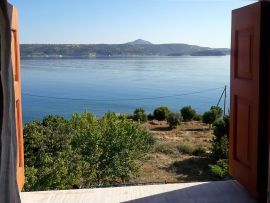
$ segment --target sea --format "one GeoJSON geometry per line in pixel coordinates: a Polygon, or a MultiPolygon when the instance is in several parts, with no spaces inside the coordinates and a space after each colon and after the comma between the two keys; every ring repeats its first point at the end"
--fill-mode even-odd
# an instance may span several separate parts
{"type": "Polygon", "coordinates": [[[103,116],[107,111],[112,111],[118,114],[123,113],[130,114],[137,108],[144,108],[147,113],[152,113],[155,108],[161,106],[167,106],[173,111],[178,112],[184,106],[191,105],[197,112],[202,113],[207,110],[212,106],[219,104],[222,108],[226,103],[226,112],[229,111],[229,100],[230,56],[183,56],[179,57],[141,57],[119,58],[74,59],[21,59],[22,96],[23,120],[26,123],[35,120],[41,121],[45,115],[58,115],[70,118],[74,112],[80,113],[87,111],[92,113],[99,117],[103,116]],[[220,98],[224,89],[227,84],[227,99],[220,98]]]}

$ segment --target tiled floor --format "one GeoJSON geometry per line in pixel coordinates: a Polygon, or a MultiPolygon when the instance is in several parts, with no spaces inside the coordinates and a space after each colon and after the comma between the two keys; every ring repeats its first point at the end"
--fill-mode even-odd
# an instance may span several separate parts
{"type": "Polygon", "coordinates": [[[187,183],[171,184],[157,185],[137,186],[121,187],[109,188],[89,189],[77,190],[55,191],[37,192],[21,193],[22,203],[104,203],[116,203],[120,202],[133,203],[175,203],[179,202],[184,203],[199,203],[201,202],[210,203],[214,202],[219,203],[243,203],[256,202],[251,199],[245,190],[235,181],[218,181],[220,182],[196,183],[187,183]]]}

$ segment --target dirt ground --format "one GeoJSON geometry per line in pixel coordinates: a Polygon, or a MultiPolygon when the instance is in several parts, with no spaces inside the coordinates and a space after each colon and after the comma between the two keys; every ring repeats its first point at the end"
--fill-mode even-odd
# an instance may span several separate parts
{"type": "Polygon", "coordinates": [[[209,130],[209,126],[200,122],[194,121],[188,122],[184,122],[175,129],[171,130],[165,121],[148,121],[147,123],[143,124],[156,139],[156,143],[154,149],[148,154],[146,159],[140,163],[141,165],[141,169],[138,176],[132,178],[132,182],[175,182],[183,182],[206,181],[213,180],[213,178],[209,172],[209,167],[210,161],[207,155],[211,146],[211,141],[213,137],[213,132],[209,130]]]}

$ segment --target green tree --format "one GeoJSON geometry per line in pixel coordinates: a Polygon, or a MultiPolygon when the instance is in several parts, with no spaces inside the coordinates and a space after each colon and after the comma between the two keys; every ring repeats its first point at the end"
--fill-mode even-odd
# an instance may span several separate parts
{"type": "Polygon", "coordinates": [[[212,156],[214,160],[224,159],[228,159],[229,149],[229,117],[227,116],[223,117],[225,118],[221,118],[215,121],[214,125],[213,123],[214,129],[214,137],[212,141],[212,156]]]}
{"type": "Polygon", "coordinates": [[[190,106],[186,106],[184,107],[180,110],[180,111],[184,121],[191,121],[194,117],[196,115],[196,111],[190,106]]]}
{"type": "Polygon", "coordinates": [[[24,188],[26,191],[41,190],[70,189],[74,187],[88,187],[113,183],[122,183],[128,181],[131,175],[135,175],[139,170],[138,160],[142,159],[153,146],[154,140],[147,130],[137,123],[127,119],[126,117],[119,118],[113,113],[109,112],[103,118],[98,119],[92,114],[86,112],[82,114],[74,114],[70,120],[64,119],[63,117],[53,116],[45,117],[41,123],[36,121],[26,124],[24,130],[25,146],[26,183],[24,188]]]}
{"type": "Polygon", "coordinates": [[[222,117],[222,113],[223,113],[222,109],[220,107],[212,106],[210,110],[210,111],[205,112],[202,117],[203,122],[207,124],[209,124],[209,128],[211,129],[212,124],[218,119],[222,117]]]}
{"type": "Polygon", "coordinates": [[[214,137],[212,141],[212,145],[211,150],[212,151],[211,156],[214,162],[215,163],[208,166],[210,166],[210,170],[217,178],[222,179],[223,179],[228,176],[228,166],[229,146],[229,118],[230,117],[226,116],[224,118],[220,118],[213,123],[214,129],[214,137]]]}
{"type": "Polygon", "coordinates": [[[146,114],[145,115],[145,110],[142,108],[137,108],[136,110],[135,108],[133,115],[133,119],[136,121],[138,121],[142,123],[146,122],[148,118],[146,114]]]}
{"type": "Polygon", "coordinates": [[[55,116],[46,116],[42,122],[34,122],[25,125],[24,130],[25,163],[26,167],[26,177],[25,190],[39,190],[62,189],[70,189],[80,181],[82,164],[80,155],[74,151],[71,144],[74,130],[70,126],[67,120],[61,117],[55,116]]]}
{"type": "Polygon", "coordinates": [[[180,125],[182,121],[182,116],[178,113],[177,113],[172,112],[168,114],[167,118],[167,122],[169,125],[171,129],[176,128],[178,124],[179,125],[180,125]]]}
{"type": "Polygon", "coordinates": [[[217,106],[212,106],[210,109],[211,112],[212,110],[215,114],[217,119],[222,117],[223,113],[223,111],[221,107],[217,106]]]}
{"type": "Polygon", "coordinates": [[[118,119],[114,113],[108,112],[102,119],[98,120],[92,115],[88,113],[73,116],[72,121],[75,125],[76,133],[76,142],[84,160],[91,166],[94,166],[90,169],[91,175],[84,178],[90,186],[94,183],[100,185],[112,183],[128,181],[131,174],[135,174],[138,170],[138,166],[136,160],[143,158],[146,152],[152,147],[154,140],[147,130],[143,128],[137,123],[131,122],[126,119],[118,119]]]}
{"type": "Polygon", "coordinates": [[[168,107],[164,106],[159,106],[161,107],[156,108],[153,113],[153,114],[155,118],[155,119],[160,120],[165,120],[167,117],[170,111],[168,107]]]}
{"type": "Polygon", "coordinates": [[[201,115],[197,113],[196,114],[193,118],[194,121],[202,121],[202,115],[201,115]]]}

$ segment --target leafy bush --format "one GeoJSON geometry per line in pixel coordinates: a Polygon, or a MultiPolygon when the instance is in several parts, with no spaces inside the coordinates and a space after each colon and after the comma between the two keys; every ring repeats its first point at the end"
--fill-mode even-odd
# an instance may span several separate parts
{"type": "Polygon", "coordinates": [[[205,156],[206,154],[206,149],[202,147],[198,147],[194,149],[192,154],[195,156],[205,156]]]}
{"type": "Polygon", "coordinates": [[[211,125],[215,122],[216,118],[215,114],[213,113],[215,112],[209,111],[208,111],[204,113],[202,117],[203,122],[207,124],[209,124],[209,128],[211,128],[211,125]]]}
{"type": "Polygon", "coordinates": [[[170,111],[168,107],[164,106],[163,106],[156,108],[153,113],[153,114],[155,118],[155,119],[160,120],[165,120],[167,117],[170,111]]]}
{"type": "Polygon", "coordinates": [[[136,121],[138,121],[142,123],[146,122],[148,118],[146,114],[145,115],[145,110],[142,108],[137,108],[136,110],[135,108],[133,115],[133,119],[136,121]]]}
{"type": "Polygon", "coordinates": [[[191,106],[186,106],[184,107],[183,107],[180,111],[184,121],[191,121],[194,117],[196,115],[196,111],[194,109],[193,110],[191,106]]]}
{"type": "Polygon", "coordinates": [[[223,179],[227,177],[228,175],[228,168],[229,170],[228,164],[228,160],[226,159],[223,159],[219,160],[216,164],[210,165],[209,165],[211,173],[215,176],[220,179],[223,179]]]}
{"type": "Polygon", "coordinates": [[[214,122],[216,123],[213,124],[214,128],[214,133],[216,141],[218,141],[224,136],[226,136],[229,140],[229,118],[230,117],[226,116],[222,118],[220,118],[214,122]]]}
{"type": "Polygon", "coordinates": [[[212,106],[210,110],[211,111],[215,112],[216,118],[221,118],[223,114],[223,111],[221,107],[217,106],[212,106]]]}
{"type": "Polygon", "coordinates": [[[145,155],[153,146],[154,140],[147,130],[143,128],[137,123],[127,120],[124,116],[120,119],[113,113],[107,113],[103,118],[99,119],[89,113],[83,113],[82,115],[74,114],[70,121],[58,116],[49,116],[44,118],[42,122],[33,122],[25,125],[24,131],[25,145],[26,184],[25,185],[25,191],[38,190],[70,189],[74,187],[89,187],[93,185],[100,185],[128,181],[131,175],[137,174],[138,168],[138,160],[142,159],[145,155]]]}
{"type": "Polygon", "coordinates": [[[221,118],[217,120],[214,124],[214,137],[212,141],[212,155],[213,159],[217,161],[217,160],[222,159],[226,159],[228,158],[229,150],[229,117],[224,117],[223,119],[221,118]]]}
{"type": "Polygon", "coordinates": [[[25,190],[42,190],[65,189],[71,189],[74,185],[78,184],[82,175],[82,170],[81,169],[83,165],[82,157],[72,148],[72,143],[74,136],[74,129],[72,129],[68,121],[61,117],[55,116],[46,116],[42,122],[33,122],[25,125],[24,130],[25,163],[26,167],[26,177],[25,190]]]}
{"type": "Polygon", "coordinates": [[[214,137],[212,141],[212,150],[211,148],[212,154],[212,158],[215,162],[215,164],[209,165],[210,169],[210,170],[214,175],[220,179],[224,179],[228,174],[228,166],[229,146],[229,118],[227,115],[226,117],[216,120],[214,124],[214,137]]]}
{"type": "Polygon", "coordinates": [[[202,121],[202,115],[196,113],[194,117],[193,118],[194,121],[202,121]]]}
{"type": "Polygon", "coordinates": [[[120,119],[133,119],[133,115],[131,114],[122,113],[117,117],[120,119]]]}
{"type": "Polygon", "coordinates": [[[192,146],[185,143],[178,145],[177,148],[179,152],[179,153],[192,155],[194,151],[194,147],[192,147],[192,146]]]}
{"type": "Polygon", "coordinates": [[[155,152],[162,153],[168,155],[174,154],[178,154],[178,150],[175,148],[176,147],[169,144],[159,144],[161,145],[157,145],[155,148],[155,152]]]}
{"type": "Polygon", "coordinates": [[[189,144],[184,143],[179,145],[178,144],[177,148],[179,152],[179,153],[191,155],[198,156],[205,156],[206,154],[206,149],[202,147],[198,146],[200,147],[196,147],[189,144]]]}
{"type": "Polygon", "coordinates": [[[147,115],[147,119],[150,121],[154,120],[155,119],[154,115],[150,113],[150,114],[147,115]]]}
{"type": "Polygon", "coordinates": [[[223,111],[220,107],[212,106],[210,110],[210,111],[205,112],[202,117],[203,122],[210,125],[209,126],[211,129],[211,125],[218,119],[222,117],[222,113],[223,111]]]}
{"type": "Polygon", "coordinates": [[[74,115],[70,123],[75,124],[74,128],[77,129],[75,142],[76,141],[79,152],[83,157],[83,159],[90,165],[94,167],[92,169],[93,179],[88,176],[84,178],[90,184],[96,183],[100,185],[105,184],[119,182],[124,182],[129,180],[131,174],[135,174],[138,170],[138,165],[136,161],[144,157],[146,152],[148,152],[153,145],[154,140],[147,130],[143,128],[137,123],[131,122],[127,120],[119,120],[114,113],[108,112],[102,119],[98,120],[89,113],[84,114],[80,116],[74,115]]]}
{"type": "Polygon", "coordinates": [[[182,116],[178,113],[174,113],[172,112],[168,114],[167,118],[167,122],[172,129],[177,127],[177,125],[180,125],[182,121],[182,116]]]}

